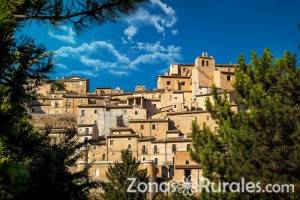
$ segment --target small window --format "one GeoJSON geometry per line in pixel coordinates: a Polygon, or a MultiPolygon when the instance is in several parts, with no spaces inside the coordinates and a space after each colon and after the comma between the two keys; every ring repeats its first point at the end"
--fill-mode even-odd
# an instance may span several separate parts
{"type": "Polygon", "coordinates": [[[81,117],[85,115],[85,110],[81,110],[81,117]]]}
{"type": "Polygon", "coordinates": [[[167,85],[170,85],[172,83],[169,81],[167,81],[167,85]]]}
{"type": "Polygon", "coordinates": [[[128,144],[128,149],[131,149],[131,144],[128,144]]]}
{"type": "Polygon", "coordinates": [[[154,160],[154,164],[157,165],[158,165],[158,158],[155,158],[154,160]]]}
{"type": "Polygon", "coordinates": [[[141,124],[140,127],[141,130],[144,130],[144,124],[141,124]]]}
{"type": "Polygon", "coordinates": [[[204,66],[205,61],[203,59],[202,62],[202,66],[204,66]]]}
{"type": "Polygon", "coordinates": [[[206,61],[206,66],[209,66],[209,61],[206,61]]]}
{"type": "Polygon", "coordinates": [[[176,105],[174,105],[174,108],[176,108],[176,105]]]}
{"type": "Polygon", "coordinates": [[[156,107],[156,104],[153,104],[154,107],[156,107]]]}
{"type": "Polygon", "coordinates": [[[128,140],[131,140],[131,137],[128,137],[128,140]]]}
{"type": "Polygon", "coordinates": [[[98,149],[96,148],[98,147],[94,146],[94,150],[98,149]]]}
{"type": "Polygon", "coordinates": [[[174,98],[175,99],[177,99],[176,95],[174,98]]]}
{"type": "Polygon", "coordinates": [[[181,69],[184,71],[182,72],[185,72],[185,68],[181,69]]]}
{"type": "Polygon", "coordinates": [[[181,86],[182,84],[184,87],[185,83],[186,82],[181,82],[181,86]]]}
{"type": "Polygon", "coordinates": [[[94,114],[97,114],[97,110],[94,110],[94,114]]]}
{"type": "Polygon", "coordinates": [[[88,135],[89,133],[89,128],[85,128],[85,135],[88,135]]]}
{"type": "Polygon", "coordinates": [[[106,160],[106,154],[102,154],[102,160],[106,160]]]}
{"type": "Polygon", "coordinates": [[[156,124],[152,124],[152,129],[155,130],[156,128],[156,124]]]}
{"type": "Polygon", "coordinates": [[[146,145],[142,145],[142,154],[147,154],[147,152],[146,145]]]}
{"type": "Polygon", "coordinates": [[[127,114],[127,110],[122,111],[125,113],[123,114],[127,114]]]}
{"type": "Polygon", "coordinates": [[[154,145],[154,154],[158,154],[158,149],[157,145],[154,145]]]}
{"type": "Polygon", "coordinates": [[[94,177],[99,177],[99,169],[97,168],[94,172],[94,177]]]}
{"type": "Polygon", "coordinates": [[[135,115],[138,115],[138,111],[135,111],[135,115]]]}
{"type": "Polygon", "coordinates": [[[188,159],[187,161],[186,159],[186,165],[190,164],[189,163],[188,159]]]}
{"type": "Polygon", "coordinates": [[[110,145],[113,145],[114,141],[112,140],[110,140],[110,145]]]}
{"type": "Polygon", "coordinates": [[[176,151],[176,144],[172,144],[172,153],[175,153],[176,151]]]}
{"type": "Polygon", "coordinates": [[[230,81],[231,80],[231,76],[229,75],[227,75],[227,81],[230,81]]]}
{"type": "Polygon", "coordinates": [[[141,159],[144,161],[147,159],[144,157],[141,159]]]}
{"type": "Polygon", "coordinates": [[[191,147],[191,144],[187,144],[187,151],[189,151],[191,147]]]}

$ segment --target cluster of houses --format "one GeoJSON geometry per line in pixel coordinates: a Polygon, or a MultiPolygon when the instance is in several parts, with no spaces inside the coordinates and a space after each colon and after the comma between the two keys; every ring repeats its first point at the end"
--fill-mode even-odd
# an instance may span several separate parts
{"type": "Polygon", "coordinates": [[[207,98],[212,99],[212,86],[215,85],[219,94],[223,96],[226,90],[233,110],[237,109],[236,102],[233,90],[234,74],[237,65],[231,64],[216,64],[214,58],[203,52],[192,64],[172,64],[166,74],[157,76],[157,89],[148,90],[143,86],[137,86],[133,92],[125,92],[118,88],[97,88],[93,93],[89,91],[89,79],[75,76],[56,80],[49,80],[37,89],[38,99],[30,104],[30,109],[34,126],[42,130],[47,125],[53,126],[49,136],[52,143],[59,143],[64,136],[63,134],[66,127],[75,126],[78,131],[77,137],[79,141],[93,139],[93,144],[82,158],[77,163],[76,169],[80,170],[89,163],[90,167],[90,177],[95,180],[105,180],[108,166],[121,160],[121,151],[127,149],[131,150],[134,156],[141,162],[141,166],[147,169],[152,181],[180,181],[185,177],[191,176],[196,179],[202,176],[201,165],[192,160],[189,153],[192,146],[191,134],[192,130],[192,122],[196,121],[200,126],[204,123],[214,131],[218,129],[217,125],[205,108],[205,102],[207,98]]]}

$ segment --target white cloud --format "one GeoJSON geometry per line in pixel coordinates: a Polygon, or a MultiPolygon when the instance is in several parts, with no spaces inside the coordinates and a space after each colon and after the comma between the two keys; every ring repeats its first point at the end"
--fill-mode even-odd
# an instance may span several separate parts
{"type": "Polygon", "coordinates": [[[117,62],[107,62],[100,59],[89,58],[86,56],[81,56],[80,59],[80,61],[84,64],[88,66],[91,66],[95,68],[95,70],[105,69],[114,68],[117,66],[117,62]]]}
{"type": "Polygon", "coordinates": [[[125,36],[126,35],[128,40],[132,40],[132,37],[136,35],[137,33],[137,28],[133,25],[128,26],[124,31],[125,36]]]}
{"type": "Polygon", "coordinates": [[[65,70],[69,68],[65,65],[61,63],[56,63],[55,66],[62,69],[66,69],[65,70]]]}
{"type": "Polygon", "coordinates": [[[177,35],[178,34],[178,30],[175,29],[170,32],[174,35],[177,35]]]}
{"type": "Polygon", "coordinates": [[[74,70],[68,73],[64,74],[65,76],[76,75],[80,75],[92,77],[97,77],[98,75],[98,73],[93,72],[95,71],[87,70],[74,70]]]}
{"type": "Polygon", "coordinates": [[[49,30],[48,33],[50,37],[63,41],[69,43],[74,44],[76,43],[75,38],[76,34],[73,30],[72,27],[63,26],[59,26],[56,30],[49,30]]]}
{"type": "Polygon", "coordinates": [[[113,45],[105,41],[94,41],[96,42],[87,43],[83,43],[81,46],[73,48],[74,47],[62,47],[59,49],[55,51],[57,57],[64,57],[75,56],[79,55],[83,53],[89,52],[90,53],[94,52],[100,48],[106,49],[107,50],[120,62],[125,62],[125,63],[129,62],[129,58],[125,55],[123,55],[115,49],[113,45]]]}
{"type": "MultiPolygon", "coordinates": [[[[170,6],[160,0],[150,0],[151,3],[149,7],[140,7],[133,15],[129,16],[126,20],[129,25],[130,26],[128,27],[133,26],[138,30],[141,26],[146,25],[148,25],[154,27],[158,33],[165,35],[165,32],[167,29],[170,30],[173,35],[171,28],[173,28],[177,22],[177,18],[175,10],[170,6]]],[[[123,32],[127,35],[125,32],[128,28],[123,32]]],[[[135,32],[134,36],[137,33],[135,32]]]]}
{"type": "Polygon", "coordinates": [[[176,13],[174,9],[161,1],[162,0],[151,0],[149,1],[155,5],[158,5],[164,12],[168,17],[168,19],[162,21],[164,22],[166,27],[173,27],[177,21],[176,13]]]}
{"type": "Polygon", "coordinates": [[[154,64],[161,61],[162,62],[168,62],[165,64],[169,64],[178,60],[181,59],[181,48],[173,45],[170,45],[166,47],[160,44],[160,42],[152,43],[145,43],[139,42],[132,48],[135,48],[141,51],[145,51],[146,53],[141,55],[137,57],[131,62],[129,66],[132,68],[136,68],[139,64],[154,64]]]}
{"type": "Polygon", "coordinates": [[[118,76],[128,76],[129,74],[129,73],[125,71],[121,71],[109,70],[108,72],[113,75],[118,76]]]}
{"type": "Polygon", "coordinates": [[[173,62],[175,62],[181,59],[181,48],[177,46],[173,45],[164,46],[158,41],[154,43],[135,42],[131,42],[133,50],[137,50],[138,55],[130,58],[128,55],[123,54],[113,45],[107,42],[103,41],[96,41],[91,43],[85,43],[77,47],[62,47],[55,51],[57,59],[61,57],[78,60],[83,65],[90,68],[82,70],[78,70],[72,71],[73,74],[78,71],[78,74],[89,76],[97,76],[100,71],[105,71],[113,75],[118,76],[125,76],[129,75],[131,70],[136,70],[142,65],[146,64],[151,65],[161,62],[167,65],[173,62]],[[103,55],[103,50],[108,50],[109,55],[103,55]],[[107,59],[109,60],[102,60],[107,59]]]}

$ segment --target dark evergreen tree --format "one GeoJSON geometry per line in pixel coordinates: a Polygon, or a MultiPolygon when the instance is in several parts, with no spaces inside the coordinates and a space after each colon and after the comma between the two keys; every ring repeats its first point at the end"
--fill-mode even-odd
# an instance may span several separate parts
{"type": "Polygon", "coordinates": [[[148,193],[138,192],[137,187],[139,181],[148,184],[149,178],[146,169],[140,169],[140,162],[136,160],[133,156],[130,150],[123,151],[121,156],[122,160],[110,166],[107,173],[108,181],[99,183],[102,187],[104,199],[109,200],[139,200],[146,199],[148,193]],[[128,178],[136,178],[136,181],[132,189],[137,190],[136,193],[127,192],[131,182],[128,178]]]}
{"type": "Polygon", "coordinates": [[[66,23],[73,25],[78,31],[89,26],[116,20],[126,14],[131,13],[142,0],[89,0],[85,1],[75,0],[68,1],[62,0],[0,0],[0,125],[0,199],[87,199],[88,191],[93,185],[88,178],[86,170],[75,174],[69,173],[69,167],[73,166],[76,160],[80,155],[80,150],[87,145],[74,142],[75,129],[66,130],[66,140],[59,145],[51,146],[47,136],[49,131],[42,133],[35,130],[30,123],[30,117],[27,111],[26,105],[35,98],[34,89],[41,84],[53,69],[51,55],[43,45],[36,45],[32,38],[17,35],[20,28],[29,20],[34,20],[55,25],[66,23]]]}
{"type": "Polygon", "coordinates": [[[260,58],[253,52],[251,64],[246,64],[243,56],[239,60],[239,67],[236,72],[235,90],[237,99],[238,109],[236,113],[231,110],[229,102],[226,98],[221,98],[217,93],[215,88],[214,93],[214,103],[207,101],[206,104],[207,109],[216,121],[219,127],[216,134],[208,128],[193,124],[193,141],[194,149],[192,153],[193,158],[201,164],[205,176],[215,182],[240,182],[243,177],[245,181],[260,182],[263,188],[267,184],[295,184],[295,193],[234,193],[216,194],[202,193],[203,199],[299,199],[300,173],[300,123],[299,119],[300,115],[300,70],[296,66],[296,58],[287,51],[282,58],[274,58],[267,48],[260,58]]]}

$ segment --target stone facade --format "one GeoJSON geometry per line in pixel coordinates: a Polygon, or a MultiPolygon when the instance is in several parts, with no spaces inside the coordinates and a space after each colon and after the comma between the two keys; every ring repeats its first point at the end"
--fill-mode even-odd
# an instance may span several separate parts
{"type": "Polygon", "coordinates": [[[205,108],[205,101],[209,99],[213,101],[211,93],[214,84],[220,96],[228,95],[233,110],[237,111],[236,101],[232,85],[234,81],[234,71],[238,65],[216,64],[214,58],[204,53],[191,64],[172,64],[166,74],[157,76],[157,89],[148,90],[143,86],[137,86],[133,92],[125,92],[119,88],[113,89],[106,87],[96,88],[95,93],[89,93],[89,80],[81,77],[72,77],[55,80],[64,84],[64,89],[60,90],[53,88],[54,81],[47,81],[37,89],[37,99],[28,106],[33,116],[33,124],[41,130],[47,124],[52,124],[54,128],[50,136],[52,143],[58,143],[63,137],[64,128],[75,126],[78,131],[78,140],[82,142],[93,138],[93,143],[80,160],[78,160],[77,165],[73,170],[83,169],[87,164],[91,165],[90,172],[91,178],[97,180],[105,180],[108,166],[120,161],[122,150],[130,149],[135,157],[142,162],[141,167],[147,169],[152,181],[159,180],[172,181],[182,181],[183,177],[190,176],[197,178],[202,176],[201,165],[193,161],[190,156],[189,151],[192,147],[191,133],[192,129],[192,122],[196,121],[200,126],[204,124],[214,131],[218,129],[217,125],[205,108]]]}

